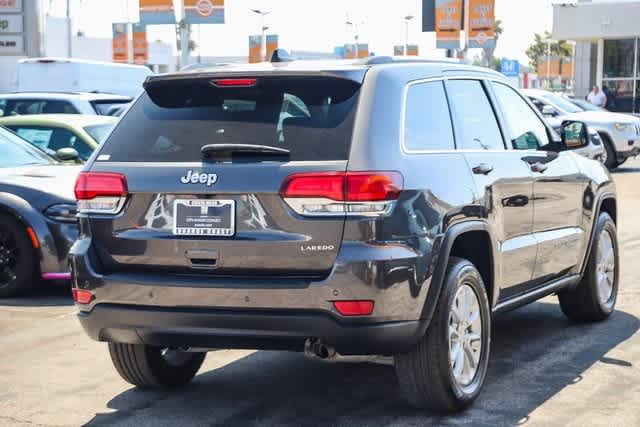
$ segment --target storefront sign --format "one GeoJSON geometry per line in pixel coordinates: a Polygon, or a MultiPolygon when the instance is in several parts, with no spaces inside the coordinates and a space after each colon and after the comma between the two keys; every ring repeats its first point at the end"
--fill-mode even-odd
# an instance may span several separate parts
{"type": "Polygon", "coordinates": [[[519,76],[520,66],[519,61],[510,59],[503,58],[501,61],[501,68],[500,72],[506,76],[511,77],[519,76]]]}
{"type": "Polygon", "coordinates": [[[369,51],[368,44],[358,44],[357,47],[357,58],[367,58],[369,55],[369,51]]]}
{"type": "Polygon", "coordinates": [[[185,10],[185,22],[191,24],[224,24],[224,0],[184,0],[185,10]]]}
{"type": "Polygon", "coordinates": [[[23,15],[0,15],[0,34],[8,34],[12,33],[15,34],[21,34],[23,31],[23,15]]]}
{"type": "Polygon", "coordinates": [[[468,4],[469,6],[468,16],[469,20],[466,27],[468,35],[468,48],[494,48],[496,44],[495,39],[495,0],[469,0],[468,4]]]}
{"type": "Polygon", "coordinates": [[[273,54],[276,49],[278,49],[278,35],[267,35],[266,38],[266,61],[270,61],[273,54]]]}
{"type": "Polygon", "coordinates": [[[0,0],[0,13],[18,13],[22,12],[23,8],[22,7],[22,0],[0,0]]]}
{"type": "Polygon", "coordinates": [[[248,63],[257,63],[262,61],[261,54],[261,35],[253,35],[249,37],[249,54],[248,63]]]}
{"type": "Polygon", "coordinates": [[[0,35],[0,55],[7,55],[24,54],[24,41],[22,35],[0,35]]]}
{"type": "Polygon", "coordinates": [[[455,49],[460,47],[460,37],[462,22],[462,14],[463,0],[435,0],[435,16],[436,38],[436,47],[444,49],[455,49]]]}
{"type": "Polygon", "coordinates": [[[149,55],[147,38],[146,25],[137,23],[133,24],[132,31],[132,39],[133,59],[133,63],[143,65],[148,62],[149,55]]]}
{"type": "Polygon", "coordinates": [[[127,63],[128,61],[128,44],[127,25],[129,24],[123,23],[113,23],[112,26],[113,37],[112,40],[112,49],[113,53],[112,58],[114,62],[127,63]]]}
{"type": "MultiPolygon", "coordinates": [[[[188,24],[224,24],[224,0],[184,0],[184,6],[185,10],[184,21],[188,24]]],[[[173,5],[173,0],[140,0],[139,8],[140,16],[140,22],[147,25],[176,24],[175,11],[173,5]]]]}

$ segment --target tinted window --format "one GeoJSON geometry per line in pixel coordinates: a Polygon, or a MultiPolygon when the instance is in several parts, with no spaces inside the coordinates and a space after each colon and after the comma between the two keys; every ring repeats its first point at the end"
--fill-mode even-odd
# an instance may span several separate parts
{"type": "Polygon", "coordinates": [[[107,135],[114,125],[112,124],[103,124],[99,125],[93,125],[84,127],[84,129],[95,141],[99,143],[103,142],[107,135]]]}
{"type": "Polygon", "coordinates": [[[449,109],[443,83],[439,81],[417,84],[409,86],[407,94],[405,118],[404,139],[406,149],[415,151],[426,150],[445,150],[454,148],[454,139],[449,109]]]}
{"type": "Polygon", "coordinates": [[[549,142],[546,128],[544,124],[522,97],[513,89],[502,84],[496,83],[494,86],[494,91],[501,109],[503,113],[510,136],[513,148],[518,149],[537,149],[549,142]]]}
{"type": "Polygon", "coordinates": [[[6,100],[4,100],[0,99],[0,116],[3,116],[4,114],[4,110],[6,106],[6,100]]]}
{"type": "Polygon", "coordinates": [[[70,103],[66,101],[62,101],[54,100],[50,101],[34,99],[32,100],[9,100],[3,112],[3,116],[20,115],[47,114],[77,114],[78,112],[76,108],[70,103]]]}
{"type": "Polygon", "coordinates": [[[65,129],[52,127],[40,126],[31,126],[13,125],[9,127],[21,137],[40,149],[52,155],[58,150],[62,148],[74,148],[79,153],[80,157],[85,160],[91,155],[93,148],[89,146],[83,141],[71,132],[65,129]]]}
{"type": "Polygon", "coordinates": [[[111,161],[154,161],[158,162],[197,161],[201,159],[201,146],[209,144],[256,144],[288,149],[291,153],[290,160],[344,160],[348,157],[359,84],[345,79],[321,77],[288,77],[284,78],[261,78],[253,87],[216,87],[208,80],[191,79],[187,81],[159,82],[149,87],[119,123],[104,144],[101,154],[110,156],[111,161]]]}
{"type": "Polygon", "coordinates": [[[488,150],[505,149],[501,133],[493,110],[481,82],[474,80],[451,80],[446,82],[447,92],[454,116],[457,147],[463,149],[483,149],[488,150]]]}
{"type": "Polygon", "coordinates": [[[95,110],[98,115],[111,115],[110,113],[117,107],[124,107],[131,101],[93,101],[92,104],[95,110]]]}
{"type": "Polygon", "coordinates": [[[8,131],[0,128],[0,167],[14,167],[35,164],[51,164],[55,162],[52,159],[40,151],[32,147],[25,141],[8,131]]]}
{"type": "Polygon", "coordinates": [[[634,63],[635,41],[634,39],[620,39],[618,40],[604,40],[604,59],[603,63],[604,69],[604,78],[617,77],[632,77],[634,72],[634,63]]]}

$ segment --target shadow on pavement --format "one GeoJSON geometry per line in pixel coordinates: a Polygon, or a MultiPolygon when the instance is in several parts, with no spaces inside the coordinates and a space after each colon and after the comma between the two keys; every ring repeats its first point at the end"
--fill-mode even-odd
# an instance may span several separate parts
{"type": "Polygon", "coordinates": [[[611,172],[614,174],[637,173],[640,172],[640,168],[636,167],[620,167],[611,172]]]}
{"type": "Polygon", "coordinates": [[[575,324],[566,319],[556,304],[540,302],[519,310],[499,316],[494,320],[492,350],[488,379],[481,396],[472,408],[456,416],[442,417],[408,408],[401,398],[392,367],[374,364],[331,364],[309,361],[299,354],[258,352],[218,369],[200,374],[192,385],[182,390],[173,392],[153,392],[130,389],[113,398],[107,406],[115,411],[108,414],[98,414],[90,421],[90,425],[121,424],[141,426],[148,425],[222,425],[226,426],[317,425],[454,425],[467,424],[475,426],[513,425],[527,421],[531,412],[565,387],[580,381],[584,372],[595,363],[615,364],[627,369],[638,369],[626,361],[603,356],[634,333],[640,328],[640,321],[632,315],[618,311],[606,322],[594,324],[575,324]]]}
{"type": "Polygon", "coordinates": [[[0,299],[0,307],[4,306],[19,307],[43,307],[66,306],[72,306],[74,303],[71,294],[69,282],[43,282],[35,288],[18,297],[10,298],[0,299]]]}

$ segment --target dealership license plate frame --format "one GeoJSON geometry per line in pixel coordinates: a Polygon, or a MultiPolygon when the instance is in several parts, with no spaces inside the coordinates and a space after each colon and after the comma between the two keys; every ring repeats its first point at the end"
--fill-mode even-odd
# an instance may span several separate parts
{"type": "MultiPolygon", "coordinates": [[[[173,226],[172,230],[174,235],[179,236],[202,237],[231,237],[235,235],[235,230],[236,220],[235,215],[236,207],[235,200],[225,199],[175,199],[173,203],[173,226]],[[178,205],[190,207],[210,208],[208,207],[229,208],[229,227],[210,227],[200,226],[188,227],[178,223],[182,220],[186,221],[186,218],[178,218],[178,205]]],[[[217,217],[208,214],[201,214],[197,216],[205,222],[217,217]]]]}

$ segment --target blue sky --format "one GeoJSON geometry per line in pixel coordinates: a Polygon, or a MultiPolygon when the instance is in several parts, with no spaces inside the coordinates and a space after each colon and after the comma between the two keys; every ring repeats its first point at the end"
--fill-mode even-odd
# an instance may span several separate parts
{"type": "MultiPolygon", "coordinates": [[[[393,45],[404,43],[404,25],[402,17],[408,14],[420,15],[420,0],[401,0],[383,1],[361,0],[226,0],[226,25],[202,25],[199,30],[195,28],[193,39],[200,43],[202,56],[241,56],[247,53],[247,35],[259,32],[260,22],[258,17],[250,12],[250,8],[260,8],[272,11],[265,22],[271,27],[270,32],[279,34],[281,47],[288,49],[323,51],[331,51],[335,45],[340,45],[353,40],[353,34],[344,23],[346,16],[351,20],[360,23],[360,39],[370,44],[370,50],[378,54],[391,54],[393,45]]],[[[518,59],[525,63],[527,59],[524,53],[535,33],[551,29],[552,11],[549,0],[496,0],[496,16],[503,21],[505,32],[498,46],[497,55],[518,59]]],[[[75,30],[82,30],[89,36],[107,38],[111,36],[111,22],[137,21],[137,0],[71,0],[75,30]]],[[[442,56],[444,52],[436,50],[434,35],[420,32],[420,20],[418,15],[410,24],[410,42],[419,44],[421,55],[442,56]]],[[[149,40],[161,39],[174,45],[175,32],[172,26],[156,26],[149,29],[149,40]]],[[[52,15],[64,15],[66,0],[44,0],[45,6],[52,15]]]]}

